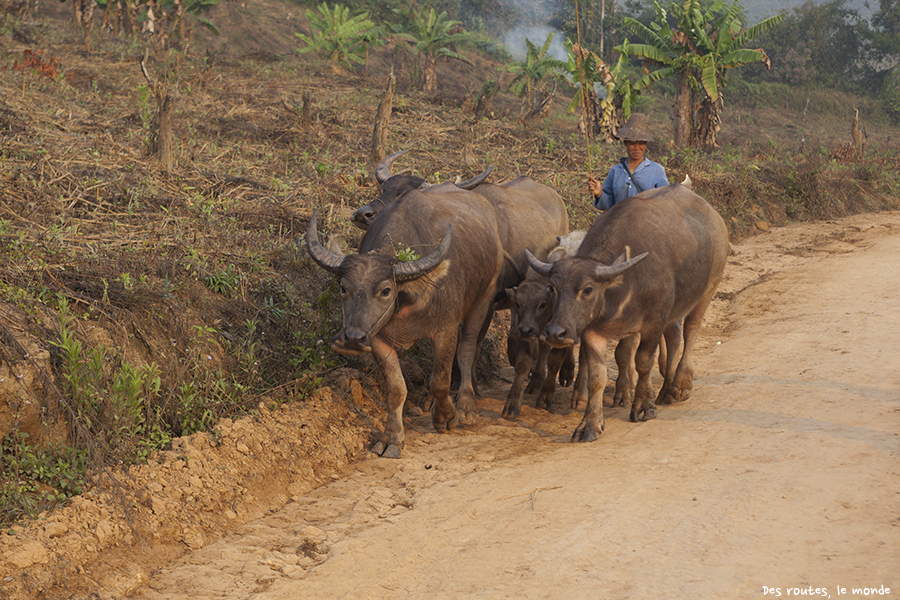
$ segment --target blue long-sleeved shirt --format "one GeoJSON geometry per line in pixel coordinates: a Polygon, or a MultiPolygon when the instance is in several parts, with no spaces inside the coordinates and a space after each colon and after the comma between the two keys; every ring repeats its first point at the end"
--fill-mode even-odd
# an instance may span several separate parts
{"type": "Polygon", "coordinates": [[[614,204],[639,193],[635,185],[635,180],[642,191],[669,185],[665,170],[661,165],[645,157],[635,170],[633,174],[634,182],[621,161],[611,168],[603,184],[601,195],[594,198],[594,206],[601,211],[611,208],[614,204]]]}

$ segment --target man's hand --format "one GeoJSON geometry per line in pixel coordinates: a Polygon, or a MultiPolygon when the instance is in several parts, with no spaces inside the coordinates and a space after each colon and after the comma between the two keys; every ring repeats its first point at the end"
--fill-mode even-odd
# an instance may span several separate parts
{"type": "Polygon", "coordinates": [[[602,183],[594,178],[589,176],[588,179],[588,185],[589,189],[593,196],[598,197],[602,194],[602,183]]]}

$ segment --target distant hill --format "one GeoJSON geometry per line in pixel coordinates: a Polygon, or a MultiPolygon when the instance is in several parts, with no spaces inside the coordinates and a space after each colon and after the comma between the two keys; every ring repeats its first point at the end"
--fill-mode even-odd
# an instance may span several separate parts
{"type": "MultiPolygon", "coordinates": [[[[745,0],[740,3],[745,7],[745,12],[751,24],[755,23],[779,13],[792,10],[794,8],[803,4],[806,0],[745,0]]],[[[878,3],[877,0],[850,0],[847,4],[848,8],[857,11],[862,17],[869,18],[877,8],[878,3]]],[[[821,0],[814,0],[813,4],[821,4],[821,0]]]]}

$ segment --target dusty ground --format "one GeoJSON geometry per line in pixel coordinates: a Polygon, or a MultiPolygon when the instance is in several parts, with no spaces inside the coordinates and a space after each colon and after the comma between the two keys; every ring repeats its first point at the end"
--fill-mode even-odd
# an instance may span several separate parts
{"type": "MultiPolygon", "coordinates": [[[[287,460],[268,460],[256,486],[239,478],[231,484],[258,498],[255,503],[219,493],[223,501],[199,495],[207,476],[212,487],[245,458],[263,450],[244,446],[236,455],[238,431],[256,441],[274,413],[263,412],[258,419],[227,424],[218,445],[189,440],[153,468],[159,482],[149,493],[164,499],[174,481],[170,463],[183,461],[187,472],[204,467],[197,480],[186,479],[171,505],[152,507],[162,528],[183,535],[173,546],[125,539],[69,576],[68,591],[43,583],[45,597],[178,599],[411,598],[749,598],[796,595],[854,598],[900,594],[900,351],[896,333],[900,325],[900,212],[856,216],[834,222],[776,228],[737,245],[699,346],[694,394],[686,404],[663,408],[657,421],[630,424],[626,408],[607,409],[607,430],[596,444],[568,443],[580,415],[566,412],[569,390],[558,392],[556,415],[526,407],[519,421],[499,419],[508,384],[501,381],[480,404],[483,417],[477,424],[444,436],[432,432],[427,415],[409,423],[408,443],[400,460],[376,459],[354,445],[366,436],[367,412],[377,413],[356,389],[356,398],[365,410],[341,409],[356,434],[338,435],[326,422],[320,425],[333,436],[318,451],[341,454],[322,485],[289,485],[292,477],[304,479],[287,460]],[[186,449],[203,461],[176,460],[186,449]]],[[[50,564],[23,561],[24,571],[4,571],[12,597],[40,597],[39,586],[14,588],[21,574],[50,564]]],[[[41,540],[61,539],[78,529],[78,513],[72,508],[64,532],[35,534],[32,549],[39,554],[41,540]]],[[[95,543],[100,529],[96,523],[78,530],[95,543]]],[[[325,398],[312,413],[340,400],[325,398]]],[[[292,433],[278,428],[284,444],[292,433]]],[[[7,566],[19,553],[5,552],[7,566]]]]}

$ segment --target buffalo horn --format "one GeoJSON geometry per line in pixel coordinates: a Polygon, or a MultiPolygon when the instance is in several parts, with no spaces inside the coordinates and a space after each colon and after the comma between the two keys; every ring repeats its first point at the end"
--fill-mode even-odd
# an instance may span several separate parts
{"type": "Polygon", "coordinates": [[[306,241],[307,249],[310,255],[317,264],[328,271],[335,273],[339,272],[344,257],[331,252],[321,245],[318,239],[316,224],[318,209],[316,209],[310,221],[306,236],[306,241]]]}
{"type": "Polygon", "coordinates": [[[435,250],[428,255],[411,262],[402,262],[394,264],[393,271],[396,280],[401,282],[415,279],[432,271],[442,262],[450,246],[452,228],[452,224],[448,226],[447,231],[435,250]]]}
{"type": "Polygon", "coordinates": [[[406,154],[410,150],[402,150],[386,157],[378,164],[375,170],[375,175],[376,179],[379,184],[383,183],[392,176],[390,171],[393,161],[400,156],[406,154]]]}
{"type": "MultiPolygon", "coordinates": [[[[605,281],[613,278],[627,270],[646,257],[650,253],[646,252],[623,262],[614,262],[613,265],[608,266],[600,264],[594,269],[594,277],[600,281],[605,281]]],[[[629,250],[626,246],[626,255],[629,250]]]]}
{"type": "Polygon", "coordinates": [[[543,276],[549,277],[553,264],[541,261],[532,255],[530,251],[526,249],[526,257],[530,266],[539,274],[543,276]]]}
{"type": "Polygon", "coordinates": [[[492,165],[485,170],[480,174],[470,179],[456,184],[456,186],[462,189],[469,190],[473,189],[484,182],[493,169],[492,165]]]}

